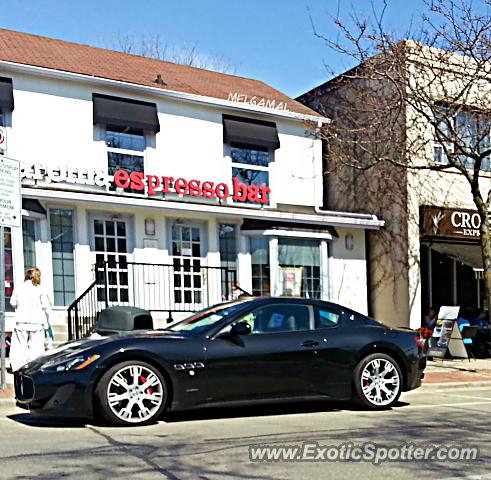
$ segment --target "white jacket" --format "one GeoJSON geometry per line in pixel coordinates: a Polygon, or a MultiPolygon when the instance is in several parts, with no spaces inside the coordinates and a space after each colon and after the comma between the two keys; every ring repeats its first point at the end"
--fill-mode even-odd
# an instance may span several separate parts
{"type": "Polygon", "coordinates": [[[48,321],[47,316],[50,309],[50,304],[47,293],[41,286],[34,286],[29,279],[22,284],[14,289],[10,302],[11,306],[15,308],[15,315],[16,327],[26,330],[38,330],[47,326],[48,321]]]}

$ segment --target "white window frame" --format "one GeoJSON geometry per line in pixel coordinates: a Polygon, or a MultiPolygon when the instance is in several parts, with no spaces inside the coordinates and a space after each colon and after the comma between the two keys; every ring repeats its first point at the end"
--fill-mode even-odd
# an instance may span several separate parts
{"type": "MultiPolygon", "coordinates": [[[[77,274],[77,260],[75,247],[78,242],[78,214],[77,207],[73,205],[59,204],[61,205],[51,204],[47,206],[47,227],[48,239],[51,249],[51,255],[53,252],[52,242],[53,236],[51,230],[51,210],[71,210],[73,213],[72,219],[73,221],[72,225],[73,245],[74,279],[75,299],[79,298],[78,297],[77,274]]],[[[53,309],[66,310],[69,305],[55,305],[55,298],[54,277],[53,258],[51,256],[51,273],[52,291],[53,309]]]]}
{"type": "MultiPolygon", "coordinates": [[[[36,260],[36,264],[38,257],[38,243],[40,240],[40,219],[35,217],[26,216],[22,216],[22,222],[26,221],[27,222],[32,222],[34,225],[34,253],[36,260]]],[[[23,239],[22,248],[22,254],[24,270],[25,271],[27,267],[25,264],[24,253],[24,230],[22,227],[22,241],[23,239]]]]}
{"type": "MultiPolygon", "coordinates": [[[[454,153],[455,150],[452,142],[441,142],[437,140],[436,136],[436,132],[434,132],[434,144],[433,159],[436,165],[449,165],[449,162],[447,158],[444,149],[444,145],[449,153],[454,153]],[[439,156],[441,160],[437,162],[437,158],[436,151],[438,149],[442,151],[439,156]]],[[[456,121],[459,114],[452,113],[451,120],[452,128],[457,129],[456,121]]],[[[491,142],[491,127],[488,131],[488,136],[491,142]]]]}
{"type": "MultiPolygon", "coordinates": [[[[231,180],[233,177],[233,168],[237,168],[250,170],[254,170],[268,172],[268,188],[272,189],[271,188],[272,171],[270,167],[275,160],[275,153],[274,149],[269,148],[267,151],[269,158],[268,167],[242,163],[237,163],[233,162],[231,153],[232,145],[228,142],[225,146],[225,154],[230,162],[231,166],[231,180]]],[[[229,197],[230,203],[244,205],[248,207],[258,207],[262,208],[267,207],[274,207],[275,205],[272,200],[270,195],[268,204],[253,204],[241,202],[233,202],[232,197],[233,196],[229,197]]],[[[252,150],[254,149],[254,145],[251,144],[249,149],[252,150]]]]}
{"type": "MultiPolygon", "coordinates": [[[[107,171],[109,176],[109,153],[115,153],[125,155],[137,156],[143,158],[143,173],[147,172],[147,149],[151,143],[149,137],[149,132],[143,130],[144,146],[143,151],[126,149],[111,147],[107,144],[107,137],[108,125],[101,125],[102,140],[105,145],[105,151],[107,171]]],[[[136,197],[147,196],[147,185],[141,193],[136,194],[129,192],[124,195],[133,195],[136,197]]],[[[117,189],[111,190],[109,185],[106,192],[111,193],[122,193],[117,189]]],[[[114,176],[110,174],[109,178],[112,183],[114,180],[114,176]]]]}

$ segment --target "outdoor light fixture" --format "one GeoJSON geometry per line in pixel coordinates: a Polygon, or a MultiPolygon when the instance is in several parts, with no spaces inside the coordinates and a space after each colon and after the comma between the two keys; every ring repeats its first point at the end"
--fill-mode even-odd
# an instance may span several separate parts
{"type": "Polygon", "coordinates": [[[346,234],[345,237],[345,246],[347,250],[353,250],[354,248],[354,238],[352,234],[346,234]]]}
{"type": "Polygon", "coordinates": [[[145,221],[145,235],[150,236],[154,236],[156,232],[155,224],[155,220],[152,218],[146,218],[145,221]]]}

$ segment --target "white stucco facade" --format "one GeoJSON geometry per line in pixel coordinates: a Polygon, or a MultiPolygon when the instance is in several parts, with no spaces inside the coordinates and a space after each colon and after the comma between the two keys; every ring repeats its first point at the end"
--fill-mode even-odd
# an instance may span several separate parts
{"type": "MultiPolygon", "coordinates": [[[[4,63],[0,63],[0,76],[12,78],[15,109],[3,113],[8,140],[5,155],[21,161],[24,169],[22,194],[24,202],[35,202],[45,212],[24,208],[24,222],[33,221],[30,240],[34,242],[34,252],[26,252],[26,232],[13,228],[11,241],[13,272],[7,289],[22,281],[28,258],[34,258],[43,275],[43,283],[54,299],[61,290],[63,301],[55,301],[60,323],[65,321],[66,308],[90,286],[95,278],[94,266],[100,253],[107,260],[113,252],[108,241],[124,241],[125,261],[146,264],[172,265],[179,247],[181,261],[184,257],[197,258],[203,267],[223,267],[224,255],[219,226],[228,224],[233,230],[231,262],[241,289],[253,294],[258,255],[269,257],[261,264],[265,294],[280,295],[284,293],[279,282],[281,259],[309,248],[313,256],[309,291],[316,297],[341,303],[363,313],[367,313],[367,288],[365,248],[365,228],[379,228],[383,224],[371,215],[342,214],[322,210],[322,146],[312,135],[319,124],[312,118],[211,99],[197,100],[131,85],[4,63]],[[144,132],[144,148],[138,155],[143,156],[144,174],[223,184],[233,190],[230,146],[224,140],[223,114],[275,124],[280,146],[272,151],[267,169],[270,193],[268,204],[232,201],[231,197],[221,200],[172,193],[168,195],[116,191],[106,186],[81,184],[78,179],[87,173],[92,178],[99,173],[109,179],[106,125],[94,124],[93,93],[155,103],[160,127],[159,133],[144,132]],[[73,272],[56,271],[57,257],[53,255],[53,245],[57,240],[53,215],[71,211],[69,219],[58,217],[70,223],[70,234],[61,226],[61,248],[73,251],[73,272]],[[103,237],[96,231],[100,224],[123,230],[120,237],[103,237]],[[73,276],[73,292],[63,293],[64,275],[73,276]],[[184,236],[195,236],[199,244],[191,255],[184,236]],[[253,250],[253,239],[260,239],[268,248],[253,250]],[[255,221],[264,226],[251,229],[246,224],[255,221]],[[181,243],[177,248],[174,236],[179,229],[181,243]],[[107,251],[97,245],[100,239],[107,251]]],[[[135,303],[142,302],[146,283],[154,290],[170,280],[165,275],[149,278],[147,273],[138,286],[133,286],[135,303]]],[[[224,300],[217,281],[206,300],[209,304],[224,300]]],[[[145,306],[151,309],[153,300],[145,299],[145,306]]],[[[197,304],[203,305],[203,291],[197,304]]]]}

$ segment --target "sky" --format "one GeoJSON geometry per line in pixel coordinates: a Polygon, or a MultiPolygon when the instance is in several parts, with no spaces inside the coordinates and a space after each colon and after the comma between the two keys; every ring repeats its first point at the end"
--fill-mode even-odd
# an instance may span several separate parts
{"type": "MultiPolygon", "coordinates": [[[[260,79],[288,95],[295,97],[328,80],[331,68],[339,73],[352,66],[348,58],[330,51],[323,40],[315,37],[310,18],[314,21],[316,31],[331,39],[336,39],[339,33],[333,22],[333,16],[339,15],[348,21],[354,11],[360,16],[369,15],[373,8],[380,10],[383,0],[130,0],[0,0],[0,27],[107,48],[116,48],[120,38],[129,38],[138,43],[144,35],[148,38],[157,36],[177,51],[195,46],[200,55],[220,58],[224,63],[232,65],[236,75],[260,79]]],[[[423,0],[386,0],[388,4],[385,16],[386,25],[393,31],[405,31],[408,27],[419,23],[423,0]]]]}

